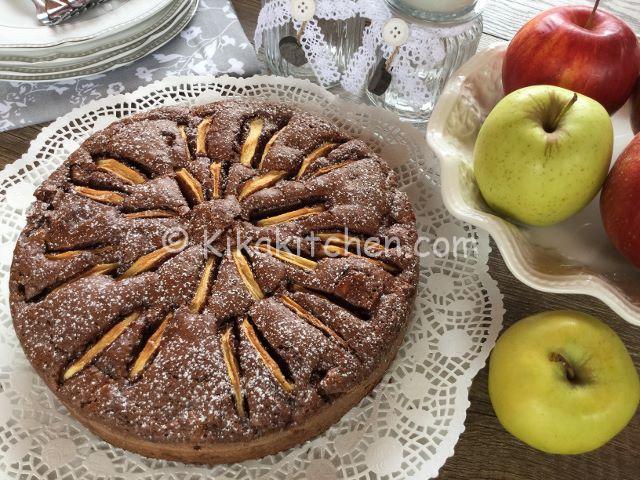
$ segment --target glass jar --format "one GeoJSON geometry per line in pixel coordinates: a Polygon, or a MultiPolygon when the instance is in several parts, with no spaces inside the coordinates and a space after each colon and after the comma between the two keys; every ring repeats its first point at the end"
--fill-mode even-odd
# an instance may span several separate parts
{"type": "MultiPolygon", "coordinates": [[[[362,32],[366,24],[364,18],[357,16],[344,20],[332,20],[315,17],[328,45],[327,56],[332,57],[341,75],[344,71],[350,59],[361,44],[362,32]]],[[[301,66],[295,66],[282,57],[279,44],[282,39],[288,36],[296,37],[297,33],[292,20],[282,26],[266,30],[263,34],[262,46],[258,52],[259,57],[268,67],[272,74],[282,76],[291,76],[309,80],[319,83],[313,70],[308,62],[301,66]]],[[[331,84],[323,86],[328,88],[337,85],[339,80],[331,84]]],[[[262,0],[262,7],[270,0],[262,0]]]]}
{"type": "MultiPolygon", "coordinates": [[[[483,28],[481,12],[486,2],[485,0],[385,0],[391,9],[393,16],[405,20],[412,31],[416,28],[425,29],[427,34],[433,31],[434,41],[440,42],[445,55],[442,60],[430,65],[416,65],[415,81],[424,82],[424,90],[430,94],[418,101],[403,90],[393,78],[393,62],[390,67],[392,78],[390,85],[382,95],[376,95],[367,89],[367,94],[372,103],[394,112],[402,119],[416,123],[424,123],[428,121],[438,98],[448,80],[457,69],[476,53],[483,28]]],[[[376,65],[384,56],[380,47],[377,52],[376,65]]],[[[369,81],[374,74],[373,70],[369,77],[369,81]]]]}

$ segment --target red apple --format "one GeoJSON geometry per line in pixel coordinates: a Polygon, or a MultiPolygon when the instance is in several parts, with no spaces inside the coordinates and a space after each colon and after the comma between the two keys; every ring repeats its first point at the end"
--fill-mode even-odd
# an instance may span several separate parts
{"type": "Polygon", "coordinates": [[[632,95],[632,106],[631,121],[632,127],[634,134],[640,133],[640,78],[639,78],[634,91],[632,95]]]}
{"type": "Polygon", "coordinates": [[[595,7],[571,6],[553,8],[542,13],[531,20],[518,32],[507,50],[503,68],[503,80],[505,95],[530,85],[545,84],[559,86],[588,96],[598,101],[612,114],[628,100],[640,71],[640,46],[634,33],[626,23],[613,15],[597,10],[599,0],[595,7]]]}
{"type": "Polygon", "coordinates": [[[602,191],[600,203],[602,219],[608,236],[617,249],[634,264],[640,268],[640,135],[637,135],[620,156],[609,174],[602,191]]]}

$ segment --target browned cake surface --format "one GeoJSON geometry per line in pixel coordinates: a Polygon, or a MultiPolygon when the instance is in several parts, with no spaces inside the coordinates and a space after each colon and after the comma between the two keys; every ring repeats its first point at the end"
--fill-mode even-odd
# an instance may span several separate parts
{"type": "MultiPolygon", "coordinates": [[[[16,331],[31,363],[53,391],[84,423],[134,440],[198,447],[229,442],[248,442],[304,424],[351,391],[362,397],[364,382],[394,355],[409,316],[417,282],[415,217],[405,194],[397,190],[395,173],[361,141],[350,138],[319,117],[281,105],[247,101],[225,101],[194,108],[165,108],[126,118],[93,135],[36,191],[36,200],[15,250],[10,279],[11,307],[16,331]],[[383,251],[375,241],[359,256],[356,243],[371,236],[381,243],[395,238],[392,248],[383,251]],[[186,246],[165,236],[179,227],[189,234],[186,246]],[[344,226],[349,227],[351,246],[345,245],[344,226]],[[277,249],[285,244],[291,247],[291,255],[277,249]],[[312,232],[323,239],[309,240],[312,232]]],[[[319,432],[306,432],[299,441],[319,432]]]]}

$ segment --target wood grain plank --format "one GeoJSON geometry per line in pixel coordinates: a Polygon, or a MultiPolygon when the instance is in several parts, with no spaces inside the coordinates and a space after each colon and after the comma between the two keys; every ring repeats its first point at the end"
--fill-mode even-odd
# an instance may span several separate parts
{"type": "Polygon", "coordinates": [[[240,22],[249,40],[253,43],[253,38],[259,12],[261,8],[261,0],[234,0],[233,3],[240,22]]]}
{"type": "Polygon", "coordinates": [[[493,44],[497,43],[506,42],[503,39],[489,35],[485,33],[483,33],[480,39],[479,45],[478,47],[478,51],[480,51],[488,47],[493,44]]]}
{"type": "Polygon", "coordinates": [[[45,124],[40,124],[21,128],[6,132],[0,133],[0,170],[10,163],[21,157],[27,150],[30,143],[39,133],[45,124]]]}
{"type": "MultiPolygon", "coordinates": [[[[584,5],[593,6],[594,1],[588,0],[490,0],[488,5],[483,15],[484,19],[484,29],[487,34],[507,40],[511,39],[526,22],[542,11],[552,7],[567,5],[584,5]]],[[[602,0],[600,9],[617,15],[624,20],[640,35],[640,0],[602,0]]]]}

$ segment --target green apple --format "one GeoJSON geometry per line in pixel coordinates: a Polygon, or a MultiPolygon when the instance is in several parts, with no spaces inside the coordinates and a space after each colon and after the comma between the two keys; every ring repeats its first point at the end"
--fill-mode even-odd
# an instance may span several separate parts
{"type": "Polygon", "coordinates": [[[579,454],[598,448],[607,442],[625,427],[633,416],[640,400],[640,381],[631,358],[619,337],[604,323],[589,315],[573,311],[551,311],[525,318],[507,329],[498,341],[491,355],[489,373],[489,393],[496,415],[507,431],[534,448],[550,453],[563,454],[579,454]]]}
{"type": "Polygon", "coordinates": [[[555,224],[575,214],[590,202],[600,189],[606,177],[611,162],[613,145],[613,126],[607,111],[595,100],[559,87],[540,85],[517,90],[501,100],[488,116],[479,133],[474,154],[474,169],[478,186],[487,204],[498,213],[525,224],[543,226],[555,224]]]}

